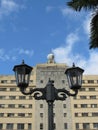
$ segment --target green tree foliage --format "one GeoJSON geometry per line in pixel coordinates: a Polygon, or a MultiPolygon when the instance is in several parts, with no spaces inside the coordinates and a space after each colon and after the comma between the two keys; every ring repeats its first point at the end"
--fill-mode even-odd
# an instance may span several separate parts
{"type": "Polygon", "coordinates": [[[90,49],[94,48],[98,48],[98,0],[72,0],[69,2],[67,2],[67,5],[76,11],[81,11],[82,9],[87,10],[88,10],[92,11],[93,15],[92,14],[91,25],[90,23],[91,27],[90,38],[90,43],[89,47],[90,49]]]}

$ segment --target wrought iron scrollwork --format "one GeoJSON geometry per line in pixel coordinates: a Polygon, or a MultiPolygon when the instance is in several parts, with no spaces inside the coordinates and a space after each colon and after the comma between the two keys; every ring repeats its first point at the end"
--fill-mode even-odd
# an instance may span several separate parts
{"type": "Polygon", "coordinates": [[[27,89],[21,88],[20,91],[25,95],[29,95],[33,94],[33,97],[37,100],[42,100],[40,99],[45,100],[45,90],[42,88],[37,88],[31,89],[28,91],[25,90],[27,89]]]}
{"type": "Polygon", "coordinates": [[[69,91],[65,89],[58,89],[54,87],[53,81],[49,80],[48,85],[47,83],[46,87],[42,88],[37,88],[31,89],[28,91],[26,91],[26,88],[22,87],[21,86],[20,91],[25,95],[29,95],[33,94],[33,97],[37,100],[46,100],[47,102],[50,101],[54,102],[54,100],[63,100],[61,101],[66,100],[67,96],[76,96],[78,92],[78,90],[76,89],[72,90],[75,92],[73,93],[72,93],[69,91]]]}
{"type": "Polygon", "coordinates": [[[56,100],[64,100],[68,97],[66,96],[76,96],[78,92],[78,90],[73,90],[74,92],[75,93],[71,93],[70,91],[63,89],[56,89],[56,97],[55,95],[56,100]]]}
{"type": "Polygon", "coordinates": [[[42,88],[34,88],[36,89],[32,90],[33,96],[36,100],[45,100],[46,99],[45,96],[46,98],[45,94],[45,90],[42,88]]]}

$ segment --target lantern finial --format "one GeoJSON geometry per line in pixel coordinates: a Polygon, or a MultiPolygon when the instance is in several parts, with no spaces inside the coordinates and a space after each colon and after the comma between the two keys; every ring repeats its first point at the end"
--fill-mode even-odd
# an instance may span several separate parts
{"type": "Polygon", "coordinates": [[[25,63],[23,58],[22,63],[23,65],[25,63]]]}
{"type": "Polygon", "coordinates": [[[73,67],[75,67],[75,63],[73,61],[73,67]]]}

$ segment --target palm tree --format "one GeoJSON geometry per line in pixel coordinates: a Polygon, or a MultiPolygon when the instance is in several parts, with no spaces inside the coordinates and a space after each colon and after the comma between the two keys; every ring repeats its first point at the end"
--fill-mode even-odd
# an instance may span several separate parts
{"type": "Polygon", "coordinates": [[[91,49],[94,48],[98,48],[98,0],[72,0],[69,2],[67,2],[67,5],[73,9],[77,11],[81,11],[81,9],[89,10],[94,11],[91,13],[93,13],[90,26],[91,26],[90,39],[90,43],[88,44],[90,44],[89,48],[91,49]]]}

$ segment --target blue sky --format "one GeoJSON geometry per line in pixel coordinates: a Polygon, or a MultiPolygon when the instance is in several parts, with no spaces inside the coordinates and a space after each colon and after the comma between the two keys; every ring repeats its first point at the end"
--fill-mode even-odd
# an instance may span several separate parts
{"type": "Polygon", "coordinates": [[[76,65],[81,67],[85,70],[85,74],[98,74],[98,49],[95,49],[89,50],[89,38],[90,26],[91,12],[86,12],[82,11],[78,13],[66,6],[66,2],[69,0],[0,0],[0,74],[13,74],[13,73],[12,69],[14,65],[19,64],[21,63],[22,59],[24,59],[26,63],[32,66],[34,66],[37,64],[42,63],[46,63],[47,61],[47,55],[50,53],[54,53],[55,57],[55,61],[58,63],[65,63],[70,66],[71,66],[74,61],[76,65]]]}

